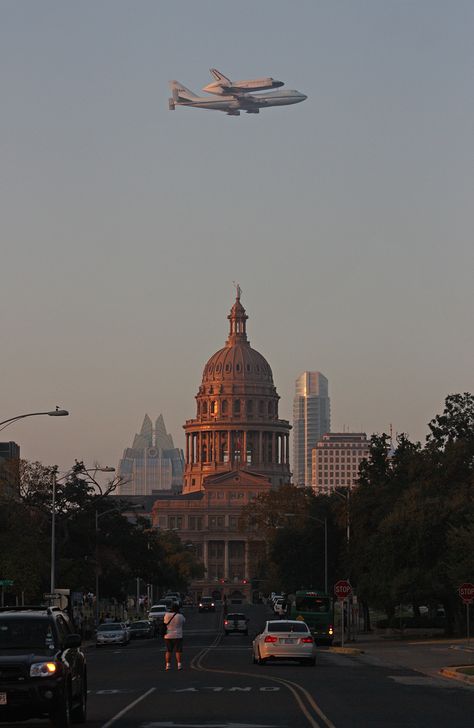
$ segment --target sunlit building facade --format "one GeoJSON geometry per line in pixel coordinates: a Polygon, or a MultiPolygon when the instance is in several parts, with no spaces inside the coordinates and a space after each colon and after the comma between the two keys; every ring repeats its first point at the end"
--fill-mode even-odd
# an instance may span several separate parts
{"type": "Polygon", "coordinates": [[[209,359],[204,368],[201,384],[196,395],[196,415],[185,423],[186,449],[183,493],[179,496],[159,495],[153,508],[152,520],[155,528],[177,530],[183,541],[191,546],[205,567],[205,577],[191,585],[193,596],[206,594],[219,598],[225,595],[231,600],[251,599],[252,582],[266,546],[260,535],[254,531],[244,533],[239,527],[239,518],[242,508],[260,495],[290,482],[289,449],[289,422],[279,418],[278,409],[279,396],[274,385],[272,371],[266,359],[250,346],[246,332],[247,315],[241,303],[239,288],[236,300],[228,317],[230,324],[229,336],[224,346],[209,359]]]}
{"type": "Polygon", "coordinates": [[[351,489],[357,482],[359,475],[359,470],[362,460],[369,458],[369,449],[370,443],[365,433],[327,433],[320,439],[312,450],[312,478],[311,485],[317,494],[329,494],[336,488],[344,488],[351,489]]]}
{"type": "Polygon", "coordinates": [[[330,431],[330,400],[328,392],[328,379],[318,371],[305,371],[296,379],[293,406],[293,483],[298,486],[310,486],[312,478],[312,450],[322,435],[330,431]]]}

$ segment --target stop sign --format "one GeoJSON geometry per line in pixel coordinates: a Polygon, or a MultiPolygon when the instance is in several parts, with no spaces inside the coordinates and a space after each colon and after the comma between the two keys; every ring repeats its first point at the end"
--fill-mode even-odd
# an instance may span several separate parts
{"type": "Polygon", "coordinates": [[[345,580],[340,580],[334,584],[334,591],[335,595],[338,599],[342,600],[348,597],[352,594],[352,587],[349,581],[345,580]]]}
{"type": "Polygon", "coordinates": [[[471,604],[474,600],[474,584],[470,583],[464,583],[459,586],[458,591],[459,595],[465,604],[471,604]]]}

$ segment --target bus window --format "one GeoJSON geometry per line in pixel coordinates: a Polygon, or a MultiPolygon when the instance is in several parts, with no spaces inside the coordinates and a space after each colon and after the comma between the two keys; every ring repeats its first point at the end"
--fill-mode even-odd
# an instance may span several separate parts
{"type": "Polygon", "coordinates": [[[316,597],[307,596],[296,599],[296,610],[301,612],[312,613],[325,613],[329,612],[330,608],[330,600],[327,598],[322,598],[316,597]]]}

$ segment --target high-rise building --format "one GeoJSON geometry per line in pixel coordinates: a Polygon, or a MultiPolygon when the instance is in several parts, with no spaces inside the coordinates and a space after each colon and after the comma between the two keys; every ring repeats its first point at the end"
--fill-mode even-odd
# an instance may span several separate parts
{"type": "Polygon", "coordinates": [[[243,532],[239,527],[239,517],[242,507],[250,503],[260,495],[290,482],[289,453],[289,422],[279,418],[278,409],[279,396],[275,387],[271,368],[265,358],[250,346],[246,332],[247,315],[240,301],[240,288],[229,316],[230,329],[227,341],[206,363],[196,398],[195,418],[187,420],[184,426],[186,437],[186,460],[183,493],[177,496],[159,494],[153,508],[153,524],[156,528],[177,530],[182,540],[191,544],[198,558],[204,563],[205,577],[192,583],[191,590],[195,597],[204,594],[219,598],[225,595],[232,602],[250,598],[258,562],[265,550],[265,541],[257,531],[243,532]]]}
{"type": "Polygon", "coordinates": [[[340,487],[351,489],[359,478],[359,469],[361,461],[369,457],[369,451],[370,443],[365,433],[327,433],[322,436],[312,451],[312,486],[317,494],[330,494],[333,489],[340,487]]]}
{"type": "Polygon", "coordinates": [[[18,495],[20,487],[20,447],[16,442],[0,442],[0,495],[18,495]]]}
{"type": "Polygon", "coordinates": [[[184,469],[184,456],[182,450],[174,447],[172,436],[167,433],[162,414],[156,420],[154,427],[149,415],[145,415],[141,430],[135,436],[132,447],[125,449],[118,467],[118,475],[123,479],[123,483],[119,486],[119,495],[149,495],[159,491],[181,488],[184,469]]]}
{"type": "Polygon", "coordinates": [[[299,486],[311,486],[312,449],[324,433],[330,432],[330,399],[328,393],[328,379],[318,371],[304,371],[296,380],[293,407],[293,482],[299,486]]]}

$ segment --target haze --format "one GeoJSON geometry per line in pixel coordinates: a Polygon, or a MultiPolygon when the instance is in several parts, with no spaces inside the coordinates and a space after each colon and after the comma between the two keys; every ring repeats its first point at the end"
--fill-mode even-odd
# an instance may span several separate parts
{"type": "Polygon", "coordinates": [[[68,468],[75,459],[115,466],[148,411],[153,420],[161,412],[177,446],[183,446],[182,423],[195,415],[195,398],[205,362],[226,340],[234,280],[242,286],[250,343],[269,360],[281,400],[280,415],[291,420],[294,380],[303,370],[320,370],[329,378],[333,431],[348,427],[373,433],[393,428],[424,440],[427,422],[441,410],[446,394],[474,390],[472,201],[474,197],[472,142],[474,104],[472,90],[474,5],[470,2],[379,2],[250,1],[226,2],[102,0],[76,3],[3,0],[0,4],[0,145],[2,246],[0,276],[2,331],[0,418],[61,406],[71,411],[68,418],[30,418],[7,429],[1,439],[19,442],[23,457],[68,468]],[[168,79],[176,78],[197,93],[210,81],[210,66],[238,80],[269,75],[308,95],[306,103],[233,118],[220,113],[183,108],[168,112],[168,79]]]}

